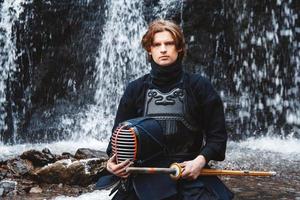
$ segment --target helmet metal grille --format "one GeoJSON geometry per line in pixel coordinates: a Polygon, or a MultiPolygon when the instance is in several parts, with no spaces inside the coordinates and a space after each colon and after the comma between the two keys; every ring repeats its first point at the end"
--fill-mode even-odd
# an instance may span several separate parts
{"type": "Polygon", "coordinates": [[[125,125],[123,125],[116,128],[112,135],[111,141],[112,147],[112,151],[116,156],[117,163],[119,163],[128,159],[132,161],[135,161],[137,156],[137,139],[135,131],[132,127],[129,127],[125,125]]]}

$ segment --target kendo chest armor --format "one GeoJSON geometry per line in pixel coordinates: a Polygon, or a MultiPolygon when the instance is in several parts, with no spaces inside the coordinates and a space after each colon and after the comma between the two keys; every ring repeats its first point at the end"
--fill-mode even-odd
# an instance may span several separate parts
{"type": "Polygon", "coordinates": [[[157,89],[147,89],[143,116],[151,117],[159,121],[164,131],[164,134],[168,135],[177,133],[179,123],[181,123],[187,128],[192,131],[196,131],[198,129],[192,125],[188,119],[187,114],[188,116],[187,109],[187,103],[186,98],[187,98],[185,89],[179,88],[173,88],[170,92],[164,93],[157,89]]]}

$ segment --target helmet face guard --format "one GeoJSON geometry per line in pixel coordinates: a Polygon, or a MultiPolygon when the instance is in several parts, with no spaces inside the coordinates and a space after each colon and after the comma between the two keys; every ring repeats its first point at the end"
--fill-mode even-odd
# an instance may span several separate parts
{"type": "Polygon", "coordinates": [[[128,120],[119,124],[119,125],[114,131],[112,135],[111,141],[113,153],[116,155],[117,164],[128,159],[137,163],[143,163],[151,160],[156,158],[164,152],[165,148],[164,142],[163,131],[161,125],[155,119],[151,118],[144,117],[142,118],[136,118],[128,120]]]}

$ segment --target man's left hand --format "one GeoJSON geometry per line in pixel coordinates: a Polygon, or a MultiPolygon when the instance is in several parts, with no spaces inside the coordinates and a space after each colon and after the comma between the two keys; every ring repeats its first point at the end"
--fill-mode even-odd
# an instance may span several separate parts
{"type": "Polygon", "coordinates": [[[193,180],[197,179],[201,172],[201,169],[205,166],[206,162],[206,160],[204,156],[203,155],[198,155],[194,160],[186,161],[178,164],[182,167],[182,176],[180,176],[184,179],[188,179],[193,180]]]}

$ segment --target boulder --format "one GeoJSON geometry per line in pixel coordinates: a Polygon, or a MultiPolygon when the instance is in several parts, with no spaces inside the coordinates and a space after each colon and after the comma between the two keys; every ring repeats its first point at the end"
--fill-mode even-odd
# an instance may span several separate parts
{"type": "Polygon", "coordinates": [[[1,167],[0,168],[0,182],[2,180],[6,177],[7,173],[7,169],[5,169],[1,167]]]}
{"type": "Polygon", "coordinates": [[[60,183],[72,185],[77,185],[86,186],[96,181],[101,174],[106,172],[105,167],[106,169],[106,159],[93,158],[91,159],[87,159],[75,161],[69,160],[71,159],[61,160],[43,167],[39,169],[34,173],[38,181],[46,183],[54,183],[58,184],[60,183]]]}
{"type": "Polygon", "coordinates": [[[26,194],[30,192],[28,191],[32,190],[30,189],[37,186],[37,183],[35,181],[27,179],[23,178],[25,179],[18,179],[18,184],[17,188],[18,194],[26,194]]]}
{"type": "Polygon", "coordinates": [[[51,153],[49,149],[43,149],[41,153],[41,151],[34,150],[30,150],[25,152],[20,156],[22,159],[26,159],[31,161],[34,166],[36,166],[40,167],[53,162],[57,161],[56,157],[51,153]]]}
{"type": "Polygon", "coordinates": [[[81,159],[96,158],[103,158],[108,159],[108,157],[106,153],[102,151],[95,150],[87,148],[79,148],[76,152],[74,157],[77,159],[81,159]]]}
{"type": "Polygon", "coordinates": [[[5,194],[11,193],[11,194],[15,191],[16,191],[17,182],[16,181],[8,180],[3,180],[1,181],[0,182],[0,197],[3,196],[7,195],[5,194]]]}
{"type": "Polygon", "coordinates": [[[7,166],[11,173],[15,175],[20,176],[30,173],[33,169],[34,168],[31,162],[27,160],[19,159],[21,158],[18,158],[10,160],[7,162],[7,166]]]}

